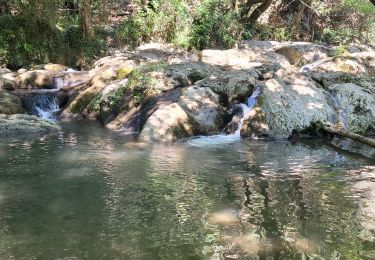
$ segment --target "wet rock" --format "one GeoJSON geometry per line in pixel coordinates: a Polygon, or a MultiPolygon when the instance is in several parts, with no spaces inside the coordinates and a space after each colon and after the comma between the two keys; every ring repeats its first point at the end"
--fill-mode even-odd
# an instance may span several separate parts
{"type": "Polygon", "coordinates": [[[155,141],[168,142],[175,141],[181,138],[192,136],[194,135],[194,128],[192,123],[188,116],[178,103],[174,103],[163,107],[154,112],[147,121],[142,130],[138,138],[143,141],[155,141]]]}
{"type": "Polygon", "coordinates": [[[129,103],[129,108],[118,115],[115,120],[106,125],[107,128],[113,130],[118,130],[129,133],[139,133],[146,122],[151,115],[157,110],[161,108],[171,104],[176,103],[181,95],[181,89],[175,89],[150,98],[139,106],[133,107],[129,103]]]}
{"type": "Polygon", "coordinates": [[[55,133],[61,130],[60,126],[50,121],[44,120],[35,116],[29,115],[18,114],[12,115],[6,115],[0,114],[0,135],[4,136],[5,135],[33,134],[40,134],[55,133]]]}
{"type": "Polygon", "coordinates": [[[312,79],[318,83],[326,88],[334,84],[353,83],[367,89],[375,86],[375,79],[371,77],[359,76],[355,74],[351,73],[340,72],[334,71],[325,71],[323,72],[315,72],[309,73],[312,79]]]}
{"type": "Polygon", "coordinates": [[[22,102],[20,98],[6,91],[2,90],[0,90],[0,114],[21,114],[25,113],[25,111],[22,105],[22,102]]]}

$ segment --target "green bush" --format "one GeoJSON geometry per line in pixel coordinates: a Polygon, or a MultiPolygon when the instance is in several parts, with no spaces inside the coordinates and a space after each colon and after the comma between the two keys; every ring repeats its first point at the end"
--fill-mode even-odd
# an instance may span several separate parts
{"type": "Polygon", "coordinates": [[[40,63],[44,61],[46,57],[52,58],[58,55],[62,52],[64,47],[61,43],[63,39],[62,33],[57,30],[52,28],[47,24],[41,20],[35,21],[31,23],[26,17],[20,16],[0,16],[0,51],[1,59],[11,68],[17,68],[30,65],[36,63],[40,63]]]}
{"type": "Polygon", "coordinates": [[[216,0],[205,0],[199,7],[197,11],[197,17],[193,23],[192,34],[190,42],[190,46],[197,49],[203,49],[208,47],[223,48],[232,47],[238,40],[242,38],[244,31],[243,27],[239,20],[238,14],[226,7],[225,2],[228,1],[216,0]]]}
{"type": "Polygon", "coordinates": [[[130,47],[135,47],[144,42],[151,42],[149,41],[175,43],[176,45],[183,46],[187,46],[190,29],[189,25],[192,18],[186,1],[180,0],[154,0],[151,5],[145,6],[143,9],[139,10],[120,25],[117,30],[115,36],[116,41],[124,44],[130,47]]]}

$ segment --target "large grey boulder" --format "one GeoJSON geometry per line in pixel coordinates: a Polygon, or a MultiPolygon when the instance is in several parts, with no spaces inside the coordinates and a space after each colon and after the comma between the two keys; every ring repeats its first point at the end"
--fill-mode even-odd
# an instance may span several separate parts
{"type": "Polygon", "coordinates": [[[0,114],[0,135],[4,136],[8,135],[31,134],[40,134],[55,133],[61,130],[60,126],[53,122],[36,117],[36,116],[20,114],[8,115],[0,114]]]}
{"type": "Polygon", "coordinates": [[[181,138],[193,136],[194,134],[194,128],[192,123],[188,116],[178,103],[174,103],[163,107],[154,112],[149,118],[143,128],[138,138],[143,141],[150,141],[171,142],[181,138]]]}
{"type": "Polygon", "coordinates": [[[344,111],[344,113],[341,117],[345,122],[339,122],[345,126],[347,126],[349,131],[361,134],[365,134],[370,131],[374,131],[375,127],[375,86],[372,88],[364,88],[352,83],[346,83],[344,84],[335,84],[328,87],[329,91],[330,91],[337,101],[336,107],[340,111],[344,111]]]}
{"type": "Polygon", "coordinates": [[[276,78],[266,81],[261,90],[261,94],[258,100],[257,106],[249,114],[245,120],[241,133],[244,136],[253,136],[251,135],[266,136],[276,138],[287,138],[291,136],[294,131],[298,132],[307,128],[314,122],[335,123],[335,111],[330,105],[329,94],[324,89],[320,88],[309,78],[299,73],[292,70],[280,70],[277,74],[276,78]]]}

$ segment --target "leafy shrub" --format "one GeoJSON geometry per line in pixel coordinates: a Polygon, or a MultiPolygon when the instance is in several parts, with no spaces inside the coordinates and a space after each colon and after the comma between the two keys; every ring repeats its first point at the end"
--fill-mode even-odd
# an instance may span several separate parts
{"type": "Polygon", "coordinates": [[[147,5],[143,9],[139,10],[120,25],[116,32],[115,37],[118,42],[126,44],[130,47],[134,47],[144,42],[154,41],[159,42],[170,42],[179,45],[186,45],[189,32],[189,24],[191,24],[191,16],[189,13],[189,9],[186,1],[180,0],[154,0],[151,5],[147,5]]]}
{"type": "Polygon", "coordinates": [[[197,11],[197,17],[194,21],[192,31],[192,35],[190,43],[190,46],[197,49],[203,49],[209,47],[219,47],[223,48],[232,47],[241,37],[244,32],[243,27],[241,24],[237,13],[226,8],[223,0],[205,0],[199,7],[197,11]]]}

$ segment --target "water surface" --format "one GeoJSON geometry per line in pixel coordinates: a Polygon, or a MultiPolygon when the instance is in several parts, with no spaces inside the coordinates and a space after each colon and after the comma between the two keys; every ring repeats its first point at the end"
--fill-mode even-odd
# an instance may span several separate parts
{"type": "Polygon", "coordinates": [[[197,146],[184,142],[171,145],[156,144],[148,145],[133,142],[131,138],[108,132],[95,124],[65,124],[63,132],[56,137],[30,138],[14,137],[0,140],[0,259],[359,259],[375,259],[375,160],[338,151],[326,142],[313,142],[293,143],[286,141],[256,141],[236,140],[218,145],[197,146]]]}

